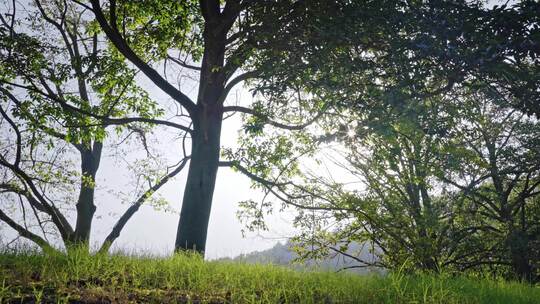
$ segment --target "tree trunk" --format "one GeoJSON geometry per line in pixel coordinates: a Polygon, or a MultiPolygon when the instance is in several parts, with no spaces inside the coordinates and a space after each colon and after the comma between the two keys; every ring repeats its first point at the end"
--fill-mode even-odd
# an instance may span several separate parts
{"type": "Polygon", "coordinates": [[[96,207],[94,203],[95,179],[97,171],[98,170],[101,156],[102,143],[96,142],[91,149],[86,149],[81,152],[81,170],[82,174],[81,179],[81,187],[78,200],[76,206],[77,214],[76,225],[70,246],[88,245],[90,237],[92,222],[96,207]]]}
{"type": "Polygon", "coordinates": [[[513,271],[517,279],[519,280],[531,282],[533,281],[533,274],[532,267],[530,263],[528,258],[529,254],[528,237],[524,231],[516,230],[511,229],[507,239],[507,244],[509,248],[511,256],[511,262],[513,271]]]}
{"type": "Polygon", "coordinates": [[[175,246],[175,250],[194,250],[204,254],[212,201],[218,167],[220,152],[220,138],[222,119],[222,111],[220,105],[209,110],[199,107],[199,115],[197,120],[194,124],[192,139],[192,148],[191,157],[178,228],[175,246]]]}
{"type": "Polygon", "coordinates": [[[187,180],[185,188],[175,245],[175,250],[194,250],[200,253],[204,253],[212,201],[220,155],[220,141],[223,112],[222,99],[226,80],[226,73],[224,69],[225,45],[227,28],[223,24],[220,15],[214,13],[219,12],[219,6],[217,1],[211,5],[207,3],[203,6],[208,5],[213,8],[203,7],[204,14],[208,13],[205,18],[204,41],[204,51],[201,68],[196,110],[191,116],[193,123],[191,157],[187,180]],[[211,10],[206,12],[206,8],[211,10]]]}

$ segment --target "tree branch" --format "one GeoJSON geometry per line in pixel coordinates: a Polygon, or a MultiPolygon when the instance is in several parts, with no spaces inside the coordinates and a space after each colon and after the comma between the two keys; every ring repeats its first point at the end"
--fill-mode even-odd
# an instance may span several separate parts
{"type": "MultiPolygon", "coordinates": [[[[193,132],[191,129],[182,125],[173,122],[162,120],[149,118],[139,117],[134,117],[112,118],[103,115],[99,115],[79,108],[69,104],[49,89],[47,93],[40,90],[33,86],[31,87],[17,84],[9,82],[5,82],[6,84],[13,85],[20,88],[29,90],[33,92],[37,93],[54,101],[58,103],[65,109],[74,112],[82,114],[101,120],[103,124],[98,125],[118,125],[125,124],[133,122],[141,122],[167,126],[179,129],[189,133],[193,132]]],[[[96,125],[80,125],[77,127],[94,126],[96,125]]]]}
{"type": "Polygon", "coordinates": [[[28,239],[35,243],[43,249],[43,251],[47,253],[57,252],[59,251],[54,248],[45,240],[39,236],[31,232],[18,224],[0,209],[0,219],[16,231],[23,237],[28,239]]]}
{"type": "Polygon", "coordinates": [[[247,114],[255,116],[261,118],[265,119],[265,123],[274,126],[278,128],[289,130],[302,130],[315,122],[319,118],[324,114],[324,111],[321,111],[315,116],[306,122],[302,124],[298,125],[289,125],[271,120],[264,115],[256,112],[252,109],[240,106],[225,106],[223,109],[224,112],[238,112],[247,114]]]}
{"type": "Polygon", "coordinates": [[[151,187],[136,200],[124,213],[118,220],[109,234],[104,241],[102,245],[99,250],[100,253],[106,253],[109,249],[114,241],[119,237],[121,232],[126,224],[134,214],[138,211],[141,206],[152,194],[158,190],[169,180],[175,176],[182,171],[190,157],[185,157],[182,161],[178,167],[174,170],[165,176],[157,183],[151,187]]]}
{"type": "Polygon", "coordinates": [[[7,121],[14,131],[16,135],[16,153],[15,157],[14,166],[18,167],[21,159],[21,150],[22,142],[21,135],[20,131],[18,127],[14,122],[7,114],[4,110],[2,106],[0,106],[0,113],[5,120],[7,121]]]}
{"type": "Polygon", "coordinates": [[[167,55],[167,59],[168,59],[181,66],[192,70],[201,71],[201,67],[196,66],[188,64],[184,61],[182,61],[169,55],[167,55]]]}
{"type": "Polygon", "coordinates": [[[138,68],[155,84],[161,89],[175,100],[190,113],[190,115],[194,114],[196,107],[195,103],[186,95],[174,87],[155,70],[141,59],[130,47],[115,27],[110,25],[116,24],[116,20],[110,20],[110,24],[107,20],[100,6],[99,0],[91,0],[93,11],[99,24],[109,39],[118,50],[130,61],[138,68]]]}
{"type": "Polygon", "coordinates": [[[248,79],[256,77],[259,73],[255,71],[250,71],[239,75],[227,83],[221,95],[218,100],[218,104],[223,104],[229,93],[235,85],[248,79]]]}
{"type": "Polygon", "coordinates": [[[0,165],[4,166],[12,171],[22,180],[23,180],[42,205],[45,212],[50,215],[53,222],[58,229],[64,241],[68,241],[73,233],[73,229],[67,220],[59,210],[53,205],[48,203],[44,196],[40,192],[34,183],[31,177],[19,167],[13,165],[9,163],[2,159],[0,159],[0,165]]]}

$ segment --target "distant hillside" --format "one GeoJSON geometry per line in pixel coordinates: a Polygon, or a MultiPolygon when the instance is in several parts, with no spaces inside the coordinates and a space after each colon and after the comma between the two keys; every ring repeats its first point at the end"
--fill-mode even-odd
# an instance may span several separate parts
{"type": "MultiPolygon", "coordinates": [[[[323,260],[310,260],[299,263],[293,261],[299,256],[292,250],[292,246],[289,242],[285,243],[278,243],[273,247],[269,249],[240,255],[232,259],[233,261],[257,264],[271,264],[289,266],[296,269],[309,268],[318,268],[326,270],[338,270],[357,265],[360,265],[354,259],[339,255],[323,260]]],[[[347,253],[368,261],[372,261],[376,259],[368,250],[366,245],[363,249],[360,243],[352,243],[347,253]]],[[[351,268],[344,271],[365,274],[371,272],[383,272],[378,268],[351,268]]]]}

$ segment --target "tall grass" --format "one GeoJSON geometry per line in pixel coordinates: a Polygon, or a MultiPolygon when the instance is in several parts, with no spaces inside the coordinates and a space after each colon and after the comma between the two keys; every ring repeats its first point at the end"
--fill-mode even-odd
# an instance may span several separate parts
{"type": "Polygon", "coordinates": [[[387,276],[361,276],[345,273],[298,271],[276,266],[212,261],[208,262],[193,254],[178,254],[168,258],[159,258],[141,255],[90,255],[83,251],[76,250],[67,255],[61,254],[46,256],[30,251],[0,253],[0,303],[31,303],[35,302],[58,303],[156,303],[540,303],[540,288],[522,284],[484,279],[480,280],[462,277],[391,274],[387,276]]]}

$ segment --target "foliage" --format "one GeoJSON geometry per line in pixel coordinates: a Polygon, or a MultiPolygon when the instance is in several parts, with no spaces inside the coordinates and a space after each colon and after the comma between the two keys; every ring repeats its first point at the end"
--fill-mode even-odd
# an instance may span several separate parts
{"type": "Polygon", "coordinates": [[[330,158],[340,169],[358,180],[360,186],[352,188],[340,183],[340,179],[325,179],[322,173],[310,174],[315,192],[303,189],[303,194],[290,197],[289,204],[300,209],[296,223],[303,231],[295,240],[302,246],[299,251],[306,258],[325,256],[336,253],[350,256],[346,251],[351,242],[369,243],[373,253],[380,257],[375,261],[367,261],[352,254],[358,265],[372,265],[392,269],[459,270],[481,271],[532,281],[537,280],[538,272],[537,242],[539,182],[538,121],[515,110],[500,106],[479,92],[456,94],[440,99],[434,97],[395,105],[373,107],[341,119],[352,122],[343,130],[344,123],[335,122],[335,136],[341,143],[330,158]]]}
{"type": "Polygon", "coordinates": [[[530,114],[538,113],[537,105],[539,98],[535,89],[539,84],[539,57],[537,39],[540,27],[538,18],[539,4],[534,1],[519,1],[515,4],[485,8],[481,1],[429,1],[425,2],[389,1],[356,1],[345,4],[340,2],[323,5],[324,16],[307,9],[304,23],[296,28],[283,27],[283,34],[292,32],[303,38],[277,43],[278,51],[271,47],[260,52],[252,64],[258,67],[264,75],[256,85],[257,90],[277,98],[285,91],[299,87],[307,92],[321,96],[349,108],[361,109],[378,102],[399,103],[409,98],[434,95],[462,86],[484,88],[511,96],[506,102],[530,114]]]}
{"type": "MultiPolygon", "coordinates": [[[[537,215],[540,178],[538,135],[540,131],[538,121],[514,110],[495,105],[484,95],[477,93],[472,96],[473,100],[465,100],[462,118],[453,143],[463,148],[464,153],[454,155],[455,161],[460,164],[447,171],[442,177],[444,181],[458,190],[467,198],[465,202],[467,211],[463,216],[472,228],[470,232],[480,234],[474,250],[480,258],[468,254],[469,266],[487,264],[502,265],[510,265],[515,276],[530,280],[537,280],[538,275],[537,236],[536,232],[540,223],[537,215]],[[486,263],[487,255],[490,262],[486,263]]],[[[465,249],[461,253],[464,257],[469,250],[465,249]]]]}
{"type": "MultiPolygon", "coordinates": [[[[128,137],[134,133],[140,135],[145,143],[145,134],[151,129],[149,123],[164,112],[135,81],[136,73],[117,53],[101,41],[102,37],[97,31],[90,15],[76,5],[66,2],[62,4],[36,1],[21,11],[22,4],[14,3],[15,7],[8,7],[11,13],[1,19],[0,30],[0,107],[2,114],[2,140],[0,162],[2,173],[0,182],[1,219],[22,236],[35,242],[42,247],[55,247],[62,243],[67,246],[73,243],[89,241],[92,220],[95,212],[94,192],[99,186],[96,180],[105,140],[116,138],[121,135],[128,137]],[[73,228],[68,221],[76,211],[76,224],[73,228]]],[[[160,183],[152,181],[164,174],[146,170],[144,175],[149,176],[151,186],[160,183]]]]}
{"type": "Polygon", "coordinates": [[[453,252],[467,238],[459,239],[454,236],[461,229],[452,225],[459,212],[459,206],[454,206],[452,195],[439,186],[434,178],[438,172],[444,165],[438,156],[450,150],[447,139],[452,131],[456,113],[449,107],[443,107],[441,102],[427,99],[425,102],[411,103],[398,108],[383,109],[379,112],[375,109],[370,112],[369,118],[359,120],[353,137],[349,137],[345,144],[350,152],[344,157],[348,160],[342,166],[349,166],[349,171],[363,182],[365,189],[349,192],[345,191],[341,203],[344,209],[349,208],[356,218],[352,223],[335,237],[337,241],[359,238],[358,241],[369,241],[374,243],[376,248],[381,254],[380,264],[393,270],[405,264],[416,269],[436,270],[450,260],[453,252]]]}
{"type": "MultiPolygon", "coordinates": [[[[488,126],[493,117],[471,112],[478,107],[498,108],[502,117],[513,108],[529,114],[538,114],[538,49],[535,40],[538,30],[538,4],[532,0],[487,9],[480,1],[455,1],[415,2],[381,1],[369,2],[355,1],[351,3],[328,3],[323,16],[307,9],[298,18],[305,18],[305,27],[292,23],[276,35],[293,33],[302,38],[285,41],[258,53],[250,63],[266,76],[254,81],[255,91],[271,101],[286,103],[297,92],[303,92],[316,100],[324,100],[324,113],[313,130],[302,130],[313,144],[329,144],[336,139],[338,147],[329,162],[337,163],[341,170],[358,178],[365,187],[352,192],[349,186],[331,179],[324,179],[324,165],[314,166],[315,170],[301,169],[301,174],[279,184],[273,183],[276,172],[254,182],[264,186],[275,199],[299,210],[296,225],[305,229],[297,239],[303,247],[300,252],[309,257],[344,251],[351,240],[370,241],[374,252],[383,256],[378,265],[395,269],[409,260],[407,267],[436,270],[442,267],[454,267],[460,270],[491,265],[499,271],[512,264],[514,274],[523,278],[523,271],[518,270],[516,258],[511,263],[508,238],[517,228],[499,230],[502,242],[483,234],[489,228],[472,220],[469,215],[472,193],[492,189],[483,181],[492,177],[484,158],[480,169],[486,176],[465,189],[454,182],[467,180],[467,166],[474,165],[489,143],[477,143],[473,149],[462,141],[472,123],[475,134],[501,130],[515,146],[500,154],[497,161],[510,175],[493,177],[510,183],[505,195],[513,200],[512,208],[495,207],[507,211],[505,225],[516,226],[517,207],[526,203],[515,203],[519,192],[536,195],[537,146],[534,139],[538,135],[535,119],[522,117],[512,124],[507,122],[488,126]],[[505,255],[503,262],[479,249],[491,241],[499,244],[505,255]],[[449,180],[445,174],[450,173],[456,180],[449,180]],[[484,122],[482,126],[473,123],[478,119],[484,122]]],[[[243,205],[259,220],[270,207],[268,203],[243,205]]],[[[520,232],[519,240],[535,238],[528,232],[520,232]]],[[[536,223],[528,222],[528,212],[524,212],[526,227],[536,227],[536,223]]],[[[526,253],[528,245],[514,252],[526,253]]],[[[475,213],[476,219],[485,219],[482,213],[475,213]]],[[[254,161],[262,154],[249,155],[254,161]]],[[[257,134],[265,134],[254,124],[257,134]]],[[[532,269],[526,262],[524,268],[532,269]]]]}
{"type": "Polygon", "coordinates": [[[111,17],[117,20],[115,26],[121,30],[125,39],[139,56],[148,60],[161,60],[166,58],[170,50],[179,49],[195,61],[200,60],[203,51],[202,32],[202,17],[199,12],[199,5],[197,1],[168,1],[146,0],[144,1],[118,1],[107,8],[111,17]]]}

